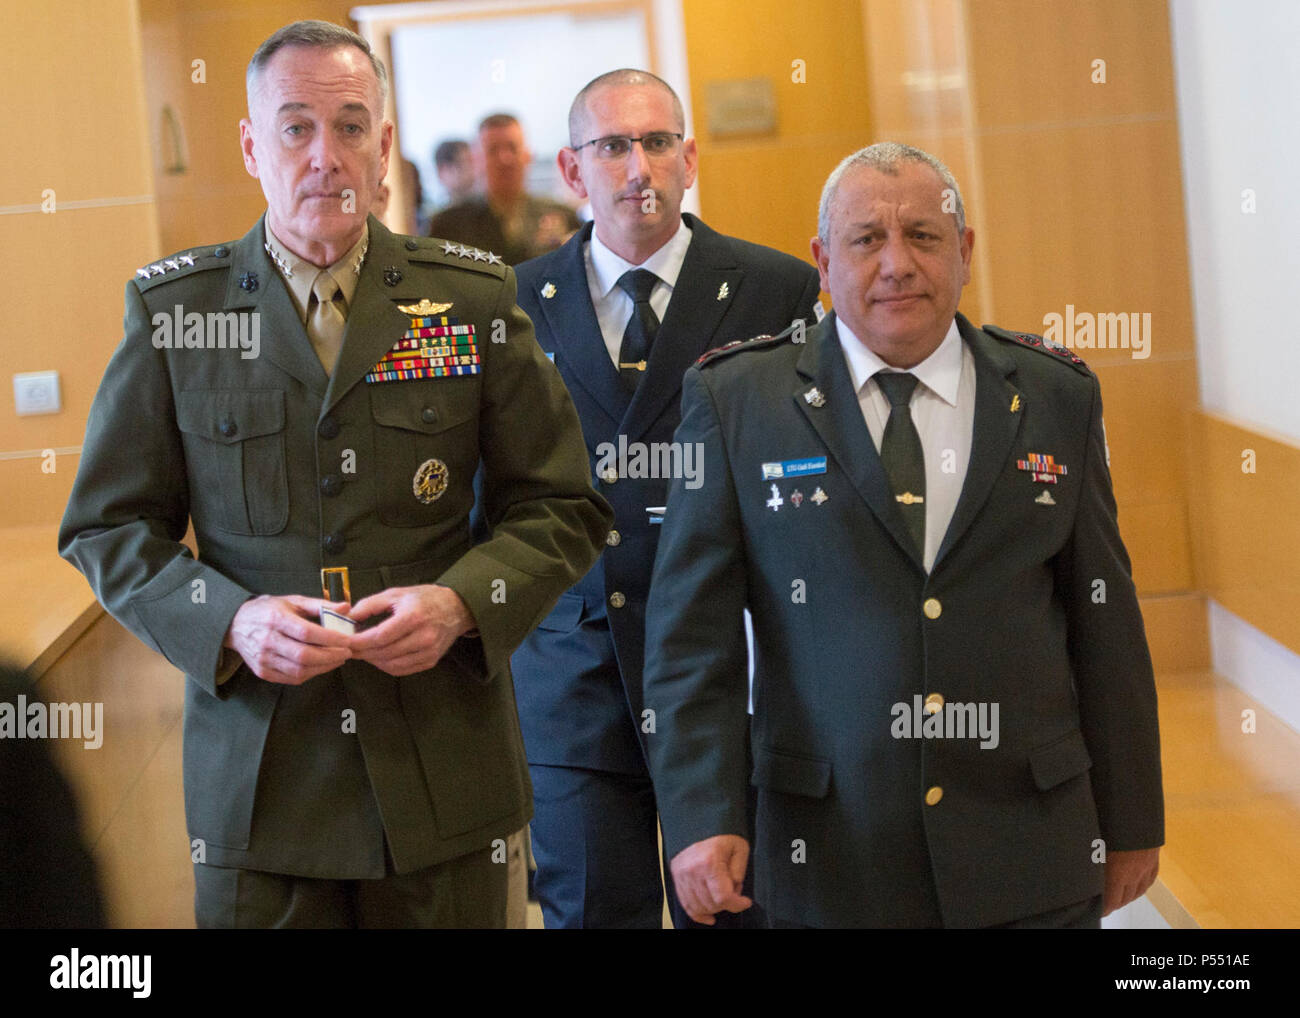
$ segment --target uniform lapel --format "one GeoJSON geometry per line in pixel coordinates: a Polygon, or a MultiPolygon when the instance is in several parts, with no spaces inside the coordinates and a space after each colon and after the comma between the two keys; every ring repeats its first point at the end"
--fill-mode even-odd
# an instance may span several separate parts
{"type": "Polygon", "coordinates": [[[976,329],[959,313],[956,318],[963,341],[969,345],[975,360],[976,374],[975,407],[971,454],[960,497],[932,568],[935,572],[972,523],[986,502],[994,484],[1003,471],[1024,417],[1025,398],[1008,378],[1015,370],[1015,363],[981,330],[976,329]]]}
{"type": "MultiPolygon", "coordinates": [[[[718,326],[740,287],[744,273],[717,234],[693,216],[685,213],[683,217],[693,234],[667,309],[652,348],[645,374],[619,428],[631,441],[636,440],[649,429],[669,405],[680,399],[682,379],[685,372],[703,353],[730,340],[753,338],[748,336],[715,336],[718,326]]],[[[761,299],[761,295],[749,295],[754,299],[761,299]]]]}
{"type": "Polygon", "coordinates": [[[556,351],[562,354],[571,368],[570,377],[587,390],[615,424],[623,419],[631,400],[609,356],[591,300],[584,255],[584,245],[590,238],[593,225],[589,223],[571,238],[558,253],[559,267],[556,273],[539,277],[534,297],[544,316],[556,351]],[[554,287],[551,298],[544,293],[548,285],[554,287]]]}
{"type": "Polygon", "coordinates": [[[797,364],[797,371],[803,379],[791,396],[799,410],[808,420],[881,524],[920,570],[924,568],[921,555],[896,504],[881,461],[864,418],[840,345],[833,311],[807,334],[807,345],[797,364]],[[820,393],[822,405],[817,407],[807,398],[815,389],[820,393]]]}
{"type": "Polygon", "coordinates": [[[398,303],[417,303],[421,297],[437,298],[427,293],[417,293],[411,280],[408,260],[396,237],[372,216],[369,220],[369,245],[347,319],[342,350],[330,379],[322,413],[328,412],[397,342],[410,327],[410,316],[398,310],[398,303]],[[403,280],[394,288],[385,284],[383,276],[386,268],[396,268],[403,274],[403,280]]]}
{"type": "Polygon", "coordinates": [[[264,249],[265,237],[263,219],[240,240],[232,246],[231,264],[224,304],[226,310],[247,309],[259,316],[260,354],[301,382],[319,396],[324,396],[327,384],[327,376],[313,348],[282,278],[264,249]]]}

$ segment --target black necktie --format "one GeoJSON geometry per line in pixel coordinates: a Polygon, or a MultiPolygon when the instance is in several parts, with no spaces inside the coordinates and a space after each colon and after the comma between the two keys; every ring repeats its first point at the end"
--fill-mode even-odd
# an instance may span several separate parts
{"type": "Polygon", "coordinates": [[[909,402],[918,381],[913,374],[881,372],[874,376],[889,401],[891,408],[881,444],[881,458],[899,508],[912,534],[919,552],[924,556],[925,542],[925,471],[922,445],[911,416],[909,402]]]}
{"type": "Polygon", "coordinates": [[[620,348],[619,371],[625,385],[631,392],[635,391],[650,355],[650,348],[660,323],[658,318],[648,299],[659,278],[652,272],[643,268],[626,271],[616,283],[634,302],[633,312],[626,327],[620,348]]]}

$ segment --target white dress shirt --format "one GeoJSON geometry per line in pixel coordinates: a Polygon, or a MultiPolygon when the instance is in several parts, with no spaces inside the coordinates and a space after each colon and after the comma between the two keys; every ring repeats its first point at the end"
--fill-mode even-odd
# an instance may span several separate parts
{"type": "Polygon", "coordinates": [[[659,279],[651,293],[650,304],[662,323],[693,233],[683,219],[673,237],[640,265],[634,265],[613,252],[599,239],[594,229],[590,240],[585,246],[584,259],[591,298],[604,341],[612,361],[617,369],[624,332],[633,313],[634,301],[616,283],[630,269],[643,268],[654,273],[659,279]]]}
{"type": "MultiPolygon", "coordinates": [[[[925,462],[925,545],[923,561],[926,572],[930,572],[958,502],[969,461],[973,434],[976,380],[974,358],[962,339],[954,320],[939,347],[926,359],[908,371],[919,380],[910,402],[910,412],[922,445],[925,462]]],[[[873,376],[882,371],[897,372],[861,343],[841,317],[836,320],[838,336],[867,427],[879,453],[890,410],[889,401],[873,376]]]]}

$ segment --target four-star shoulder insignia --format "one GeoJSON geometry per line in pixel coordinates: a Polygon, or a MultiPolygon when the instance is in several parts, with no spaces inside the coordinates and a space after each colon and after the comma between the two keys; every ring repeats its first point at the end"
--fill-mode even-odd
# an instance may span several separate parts
{"type": "Polygon", "coordinates": [[[982,328],[984,332],[1002,341],[1015,343],[1019,345],[1039,352],[1069,364],[1082,373],[1092,374],[1084,360],[1064,345],[1038,335],[1012,332],[986,323],[982,328]]]}
{"type": "Polygon", "coordinates": [[[210,247],[192,249],[160,260],[138,268],[135,272],[136,283],[142,291],[159,284],[177,279],[196,271],[229,266],[230,247],[226,245],[215,245],[210,247]]]}
{"type": "Polygon", "coordinates": [[[486,272],[500,278],[504,276],[505,264],[502,258],[497,254],[453,241],[429,238],[410,238],[407,246],[411,253],[409,257],[414,261],[434,261],[444,264],[486,272]]]}

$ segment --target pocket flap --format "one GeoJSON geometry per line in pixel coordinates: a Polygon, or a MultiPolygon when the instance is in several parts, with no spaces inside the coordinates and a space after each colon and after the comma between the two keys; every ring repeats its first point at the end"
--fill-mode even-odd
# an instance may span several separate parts
{"type": "Polygon", "coordinates": [[[581,619],[584,602],[582,595],[571,592],[566,592],[561,594],[554,608],[538,625],[539,629],[561,632],[570,632],[577,627],[581,619]]]}
{"type": "Polygon", "coordinates": [[[427,434],[436,434],[476,418],[480,411],[477,386],[461,384],[469,379],[438,379],[432,386],[416,381],[373,384],[369,386],[371,411],[374,421],[383,426],[427,434]]]}
{"type": "Polygon", "coordinates": [[[756,747],[756,752],[752,782],[755,786],[781,792],[817,798],[824,798],[828,792],[831,773],[831,764],[829,760],[795,755],[756,747]]]}
{"type": "Polygon", "coordinates": [[[230,444],[283,431],[285,424],[284,392],[280,390],[247,391],[237,390],[201,390],[176,393],[177,422],[180,430],[223,444],[230,444]]]}
{"type": "Polygon", "coordinates": [[[1041,791],[1046,791],[1065,781],[1082,773],[1091,767],[1092,762],[1081,732],[1077,729],[1045,745],[1038,747],[1030,752],[1029,763],[1036,787],[1041,791]]]}

